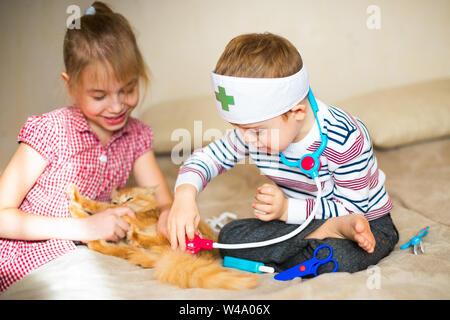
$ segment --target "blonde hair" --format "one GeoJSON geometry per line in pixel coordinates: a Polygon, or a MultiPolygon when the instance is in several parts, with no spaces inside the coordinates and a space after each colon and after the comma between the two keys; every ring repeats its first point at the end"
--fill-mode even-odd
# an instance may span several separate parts
{"type": "Polygon", "coordinates": [[[147,87],[149,81],[148,70],[137,44],[134,33],[127,19],[120,14],[112,11],[106,4],[96,1],[91,5],[95,10],[95,14],[85,14],[80,18],[80,29],[67,29],[64,40],[63,50],[64,62],[67,73],[69,77],[69,87],[74,88],[80,84],[82,72],[87,66],[98,63],[102,64],[106,70],[112,70],[114,76],[118,81],[123,82],[127,80],[131,77],[139,77],[147,87]]]}

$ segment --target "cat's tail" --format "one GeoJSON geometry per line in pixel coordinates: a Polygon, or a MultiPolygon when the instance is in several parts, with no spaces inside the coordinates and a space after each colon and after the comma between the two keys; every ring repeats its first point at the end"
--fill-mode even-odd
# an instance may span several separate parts
{"type": "Polygon", "coordinates": [[[186,252],[172,251],[169,247],[161,255],[154,265],[154,275],[155,279],[184,288],[226,289],[231,290],[253,289],[258,284],[258,277],[254,274],[246,274],[226,268],[222,267],[213,259],[192,255],[186,252]]]}

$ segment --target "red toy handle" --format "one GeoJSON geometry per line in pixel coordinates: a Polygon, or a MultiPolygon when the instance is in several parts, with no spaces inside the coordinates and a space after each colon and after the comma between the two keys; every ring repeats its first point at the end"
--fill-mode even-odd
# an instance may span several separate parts
{"type": "Polygon", "coordinates": [[[209,239],[203,239],[198,236],[198,235],[195,235],[193,240],[189,240],[189,239],[186,235],[186,249],[189,253],[194,254],[198,253],[201,249],[210,250],[214,249],[213,248],[213,241],[209,239]]]}

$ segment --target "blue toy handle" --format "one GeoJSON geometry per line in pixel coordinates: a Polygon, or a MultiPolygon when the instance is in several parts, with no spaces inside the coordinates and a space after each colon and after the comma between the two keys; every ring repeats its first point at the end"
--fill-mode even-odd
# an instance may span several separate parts
{"type": "Polygon", "coordinates": [[[336,260],[332,258],[333,252],[332,248],[327,245],[321,245],[315,249],[314,253],[312,258],[275,275],[274,279],[282,281],[290,280],[297,277],[301,277],[312,274],[317,276],[317,270],[319,266],[332,262],[335,264],[334,269],[330,272],[336,272],[338,269],[338,264],[336,260]],[[329,256],[323,259],[317,259],[316,255],[322,248],[329,248],[330,252],[329,256]]]}
{"type": "Polygon", "coordinates": [[[401,246],[400,249],[403,250],[408,248],[411,244],[409,241],[408,242],[401,246]]]}
{"type": "Polygon", "coordinates": [[[333,255],[333,251],[331,246],[327,245],[322,245],[318,247],[317,247],[314,252],[313,257],[319,261],[329,261],[333,255]],[[318,251],[322,250],[324,248],[328,248],[330,253],[329,252],[329,256],[323,259],[317,259],[317,255],[318,251]]]}
{"type": "Polygon", "coordinates": [[[258,269],[262,266],[264,266],[264,264],[260,262],[257,262],[253,261],[229,256],[225,256],[223,260],[223,266],[226,267],[234,268],[239,269],[245,271],[257,273],[263,273],[258,269]]]}
{"type": "Polygon", "coordinates": [[[417,244],[421,241],[423,236],[425,236],[428,232],[429,226],[427,226],[420,230],[417,235],[412,238],[407,242],[400,247],[401,250],[407,249],[408,247],[413,246],[417,244]]]}
{"type": "Polygon", "coordinates": [[[322,245],[318,247],[317,247],[314,252],[313,257],[317,262],[316,266],[314,269],[314,275],[317,276],[318,276],[317,271],[319,267],[320,266],[326,264],[330,262],[333,262],[335,266],[333,270],[329,272],[333,273],[336,272],[338,268],[338,264],[336,260],[334,259],[332,259],[333,253],[331,246],[327,245],[322,245]],[[317,256],[318,251],[322,250],[324,248],[328,248],[330,252],[328,256],[329,257],[327,257],[323,259],[318,259],[317,256]]]}
{"type": "MultiPolygon", "coordinates": [[[[337,271],[338,269],[338,264],[336,260],[330,258],[325,262],[319,262],[313,272],[315,276],[318,276],[317,271],[319,267],[320,266],[326,264],[330,262],[333,262],[334,264],[334,269],[329,273],[333,273],[337,271]]],[[[323,260],[318,260],[321,261],[323,260]]]]}

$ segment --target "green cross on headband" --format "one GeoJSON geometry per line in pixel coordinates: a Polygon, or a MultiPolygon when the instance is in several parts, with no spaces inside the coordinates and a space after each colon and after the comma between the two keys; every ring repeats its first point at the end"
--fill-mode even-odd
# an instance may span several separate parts
{"type": "Polygon", "coordinates": [[[215,92],[216,99],[221,103],[222,107],[223,110],[228,111],[229,111],[229,105],[234,105],[234,97],[232,96],[227,96],[225,92],[225,88],[218,86],[218,88],[219,92],[215,92]]]}

